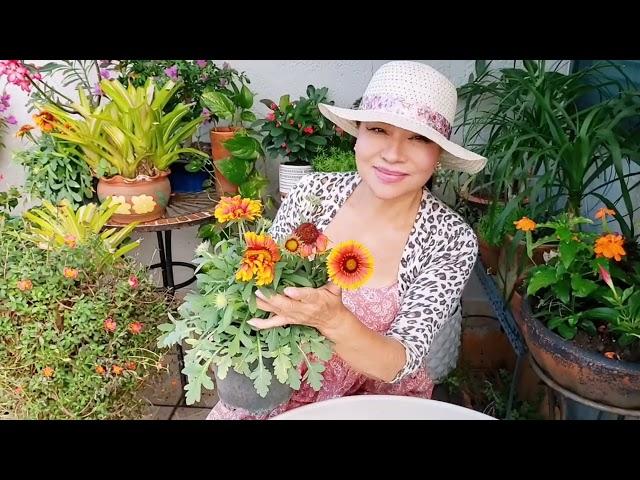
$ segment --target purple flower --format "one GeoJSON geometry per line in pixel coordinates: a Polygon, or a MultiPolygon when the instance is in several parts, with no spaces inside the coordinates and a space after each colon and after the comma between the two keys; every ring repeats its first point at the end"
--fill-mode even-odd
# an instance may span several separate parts
{"type": "Polygon", "coordinates": [[[178,69],[177,65],[172,65],[174,66],[165,69],[164,71],[165,75],[166,75],[173,80],[177,80],[178,78],[178,69]]]}
{"type": "Polygon", "coordinates": [[[92,93],[95,96],[103,96],[104,94],[104,93],[101,88],[99,83],[96,83],[93,88],[92,93]]]}
{"type": "Polygon", "coordinates": [[[100,77],[104,79],[110,79],[111,75],[111,73],[109,70],[105,69],[100,69],[100,77]]]}
{"type": "Polygon", "coordinates": [[[219,83],[219,86],[223,87],[229,82],[226,79],[222,78],[221,78],[218,83],[219,83]]]}
{"type": "Polygon", "coordinates": [[[1,113],[7,110],[8,108],[9,107],[4,104],[5,103],[0,103],[0,113],[1,113]]]}
{"type": "Polygon", "coordinates": [[[16,120],[15,116],[12,115],[10,116],[5,118],[6,122],[11,125],[13,125],[17,124],[17,118],[16,120]]]}
{"type": "Polygon", "coordinates": [[[2,94],[4,95],[0,96],[0,103],[4,105],[5,107],[9,107],[10,106],[9,101],[11,97],[9,94],[2,94]]]}
{"type": "Polygon", "coordinates": [[[207,108],[203,108],[201,114],[201,116],[208,119],[211,115],[211,113],[207,108]]]}
{"type": "Polygon", "coordinates": [[[196,60],[196,62],[197,66],[201,68],[205,68],[207,65],[207,60],[196,60]]]}

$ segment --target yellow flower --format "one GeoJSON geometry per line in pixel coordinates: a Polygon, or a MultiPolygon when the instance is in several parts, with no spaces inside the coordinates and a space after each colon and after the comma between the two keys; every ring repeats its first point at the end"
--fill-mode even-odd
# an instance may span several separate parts
{"type": "Polygon", "coordinates": [[[535,230],[536,226],[537,226],[535,222],[527,217],[526,216],[521,219],[513,223],[515,225],[517,230],[520,230],[526,232],[535,230]]]}
{"type": "Polygon", "coordinates": [[[294,235],[293,235],[286,240],[284,244],[284,248],[291,253],[295,253],[298,252],[299,248],[300,248],[301,244],[300,240],[294,235]]]}
{"type": "Polygon", "coordinates": [[[604,219],[607,215],[611,216],[615,216],[616,212],[617,211],[613,210],[603,207],[596,212],[595,217],[597,219],[604,219]]]}
{"type": "Polygon", "coordinates": [[[262,210],[262,205],[260,201],[241,197],[238,195],[233,197],[221,197],[220,201],[215,209],[214,214],[219,223],[222,223],[235,220],[244,220],[253,221],[261,216],[262,210]]]}
{"type": "Polygon", "coordinates": [[[246,247],[241,265],[236,274],[236,279],[245,282],[249,281],[255,277],[257,286],[269,285],[273,280],[275,272],[275,265],[281,258],[279,247],[269,235],[263,234],[259,235],[253,232],[246,232],[244,236],[245,237],[246,247]]]}
{"type": "Polygon", "coordinates": [[[17,288],[21,291],[28,291],[32,289],[33,287],[32,281],[29,279],[24,279],[17,282],[17,288]]]}
{"type": "Polygon", "coordinates": [[[49,378],[53,377],[54,373],[54,369],[48,366],[43,369],[42,374],[47,378],[49,378]]]}
{"type": "Polygon", "coordinates": [[[156,203],[151,196],[143,194],[144,195],[130,197],[133,204],[133,209],[135,213],[141,214],[148,213],[153,211],[156,205],[156,203]]]}
{"type": "Polygon", "coordinates": [[[374,263],[372,254],[365,246],[356,241],[346,241],[339,244],[332,249],[327,259],[328,274],[332,282],[342,288],[348,290],[354,290],[364,285],[372,276],[374,269],[374,263]]]}
{"type": "Polygon", "coordinates": [[[624,243],[624,239],[621,235],[607,234],[597,239],[595,245],[594,250],[598,257],[605,257],[611,259],[612,257],[616,261],[621,261],[622,257],[626,255],[626,253],[623,247],[624,243]]]}
{"type": "Polygon", "coordinates": [[[118,208],[116,209],[115,213],[120,214],[131,214],[131,204],[127,203],[124,196],[111,196],[112,201],[112,205],[118,204],[118,208]]]}

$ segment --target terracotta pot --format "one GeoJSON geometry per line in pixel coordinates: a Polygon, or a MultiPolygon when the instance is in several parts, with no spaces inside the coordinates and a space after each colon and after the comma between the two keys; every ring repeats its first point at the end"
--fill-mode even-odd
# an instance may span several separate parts
{"type": "Polygon", "coordinates": [[[599,353],[583,350],[572,342],[566,340],[550,330],[537,319],[533,317],[529,301],[525,298],[522,303],[522,332],[526,343],[537,364],[554,380],[560,385],[582,397],[611,406],[629,409],[640,409],[640,364],[609,359],[599,353]]]}
{"type": "Polygon", "coordinates": [[[488,244],[485,240],[478,235],[479,252],[483,265],[488,269],[494,274],[498,271],[498,266],[499,258],[501,247],[497,246],[492,246],[488,244]]]}
{"type": "MultiPolygon", "coordinates": [[[[230,156],[229,151],[224,147],[223,142],[227,141],[235,136],[235,132],[239,129],[236,127],[218,127],[211,130],[210,134],[212,150],[212,157],[214,161],[222,160],[230,156]]],[[[216,187],[218,192],[221,194],[232,194],[234,195],[238,193],[238,186],[229,181],[216,167],[215,169],[216,187]]]]}
{"type": "Polygon", "coordinates": [[[522,329],[522,308],[523,296],[519,293],[517,289],[514,289],[510,302],[510,306],[512,311],[512,314],[517,325],[522,329]]]}
{"type": "Polygon", "coordinates": [[[111,195],[121,205],[111,219],[112,222],[127,224],[134,221],[145,222],[152,221],[163,216],[170,199],[171,189],[169,178],[170,171],[166,170],[152,177],[140,175],[134,179],[129,179],[119,175],[109,178],[100,178],[98,182],[97,191],[98,198],[101,202],[111,195]]]}

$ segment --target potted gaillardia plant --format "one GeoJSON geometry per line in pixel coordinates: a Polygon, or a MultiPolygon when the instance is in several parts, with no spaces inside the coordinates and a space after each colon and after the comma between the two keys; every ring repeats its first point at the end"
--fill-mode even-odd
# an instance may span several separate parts
{"type": "Polygon", "coordinates": [[[170,197],[169,166],[183,154],[190,153],[207,157],[206,153],[181,145],[185,141],[190,139],[202,121],[201,116],[184,123],[183,119],[191,110],[184,104],[180,103],[169,113],[164,113],[164,108],[179,88],[178,84],[168,82],[158,89],[149,78],[143,87],[126,87],[116,80],[104,80],[100,82],[100,87],[110,102],[96,108],[92,106],[83,90],[79,88],[79,103],[72,105],[82,118],[70,114],[53,104],[42,105],[41,109],[49,118],[54,127],[51,135],[79,146],[89,167],[99,179],[97,189],[98,198],[102,201],[109,196],[120,205],[112,218],[113,222],[150,221],[163,216],[170,197]]]}
{"type": "Polygon", "coordinates": [[[180,318],[171,317],[171,322],[159,327],[164,333],[159,340],[159,346],[167,347],[184,341],[189,347],[186,351],[184,372],[188,378],[186,401],[189,405],[200,400],[201,388],[214,389],[211,371],[215,371],[220,399],[227,405],[255,412],[267,411],[284,402],[305,382],[318,391],[323,381],[324,362],[332,356],[331,344],[315,329],[307,326],[293,325],[262,330],[255,329],[247,322],[252,318],[266,318],[269,314],[257,308],[255,291],[259,289],[267,298],[276,293],[282,293],[286,287],[321,287],[330,279],[343,288],[356,288],[367,282],[373,271],[373,260],[367,248],[356,242],[344,242],[328,250],[328,240],[312,223],[302,222],[290,237],[278,244],[268,233],[269,221],[261,216],[261,202],[236,196],[222,198],[215,211],[220,228],[221,240],[213,245],[206,241],[197,248],[198,280],[196,292],[188,294],[179,309],[180,318]]]}

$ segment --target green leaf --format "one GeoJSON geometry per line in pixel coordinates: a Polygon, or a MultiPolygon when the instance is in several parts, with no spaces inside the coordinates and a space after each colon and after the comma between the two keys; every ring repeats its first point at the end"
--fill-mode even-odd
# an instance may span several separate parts
{"type": "Polygon", "coordinates": [[[240,135],[235,135],[234,137],[224,142],[224,146],[230,153],[234,157],[244,160],[253,160],[257,159],[261,150],[259,142],[252,137],[240,135]]]}
{"type": "Polygon", "coordinates": [[[244,121],[248,122],[252,122],[256,121],[257,117],[256,116],[253,112],[245,110],[241,114],[241,120],[244,121]]]}
{"type": "Polygon", "coordinates": [[[547,287],[557,281],[555,268],[548,266],[542,266],[535,270],[529,282],[527,290],[527,295],[532,295],[542,288],[547,287]]]}
{"type": "Polygon", "coordinates": [[[298,369],[296,368],[292,368],[294,369],[289,369],[288,373],[288,377],[287,384],[288,384],[295,390],[299,390],[301,387],[301,375],[298,369]]]}
{"type": "Polygon", "coordinates": [[[571,278],[571,285],[573,292],[576,297],[586,297],[598,288],[598,284],[590,280],[584,278],[578,274],[574,273],[571,278]]]}
{"type": "Polygon", "coordinates": [[[617,318],[618,314],[617,310],[613,308],[605,307],[598,307],[585,311],[581,312],[582,318],[595,320],[606,321],[608,322],[613,321],[617,318]]]}
{"type": "Polygon", "coordinates": [[[237,101],[238,105],[244,109],[248,109],[252,107],[253,103],[254,95],[247,86],[243,84],[243,85],[239,94],[237,97],[237,101]]]}
{"type": "Polygon", "coordinates": [[[272,376],[270,372],[265,368],[263,363],[259,362],[257,369],[253,372],[254,378],[254,386],[257,392],[260,396],[264,398],[267,394],[271,383],[272,376]]]}
{"type": "Polygon", "coordinates": [[[564,338],[569,340],[574,338],[577,332],[577,327],[575,326],[570,326],[565,323],[563,323],[558,326],[558,331],[564,338]]]}
{"type": "Polygon", "coordinates": [[[214,162],[215,167],[232,183],[236,185],[242,184],[247,179],[247,161],[232,157],[220,160],[214,162]]]}
{"type": "Polygon", "coordinates": [[[228,119],[232,119],[235,109],[233,102],[224,94],[220,92],[209,91],[203,93],[201,99],[202,103],[213,113],[220,118],[228,119]]]}
{"type": "Polygon", "coordinates": [[[265,188],[269,183],[268,179],[260,173],[255,170],[243,184],[239,186],[239,193],[243,198],[260,199],[265,188]]]}
{"type": "Polygon", "coordinates": [[[308,278],[295,274],[290,274],[286,276],[286,280],[291,282],[295,284],[296,285],[304,287],[313,287],[313,285],[308,278]]]}
{"type": "Polygon", "coordinates": [[[560,257],[566,269],[569,267],[575,258],[577,252],[580,246],[580,244],[574,241],[564,242],[564,241],[559,244],[559,251],[560,257]]]}
{"type": "Polygon", "coordinates": [[[559,300],[560,300],[565,304],[569,304],[570,300],[570,294],[571,288],[570,281],[568,277],[566,277],[552,286],[552,290],[559,300]]]}
{"type": "Polygon", "coordinates": [[[278,354],[274,361],[274,372],[279,382],[285,384],[289,377],[289,370],[294,368],[289,357],[290,349],[287,345],[278,350],[278,354]]]}
{"type": "Polygon", "coordinates": [[[307,140],[312,143],[323,146],[327,144],[327,141],[325,137],[319,136],[312,136],[314,135],[307,137],[307,140]]]}
{"type": "Polygon", "coordinates": [[[309,363],[307,372],[306,377],[307,382],[315,391],[319,391],[322,385],[323,379],[322,373],[325,369],[324,365],[320,363],[309,363]]]}

